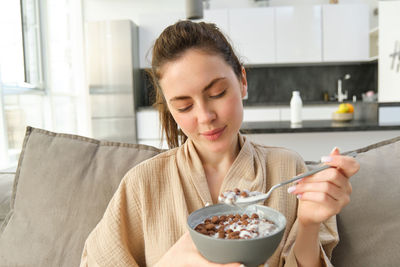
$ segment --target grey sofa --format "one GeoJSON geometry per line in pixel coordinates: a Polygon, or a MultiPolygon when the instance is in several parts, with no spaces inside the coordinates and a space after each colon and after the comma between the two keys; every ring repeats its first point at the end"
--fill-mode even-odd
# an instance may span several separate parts
{"type": "MultiPolygon", "coordinates": [[[[89,233],[101,218],[122,177],[131,167],[161,152],[161,150],[148,146],[101,141],[74,135],[54,133],[28,126],[18,166],[14,174],[10,170],[0,175],[0,266],[78,266],[84,243],[89,233]]],[[[334,249],[332,261],[335,266],[399,266],[400,258],[400,208],[400,137],[357,149],[361,170],[351,179],[353,187],[352,201],[338,216],[338,228],[341,240],[338,247],[334,249]]],[[[311,169],[316,162],[307,162],[311,169]]]]}

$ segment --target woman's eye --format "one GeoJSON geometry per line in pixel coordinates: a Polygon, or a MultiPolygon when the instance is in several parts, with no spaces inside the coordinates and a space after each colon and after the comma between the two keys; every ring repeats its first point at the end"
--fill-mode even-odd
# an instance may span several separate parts
{"type": "Polygon", "coordinates": [[[223,96],[226,92],[226,90],[225,90],[220,93],[216,95],[210,96],[210,98],[219,98],[223,96]]]}
{"type": "Polygon", "coordinates": [[[189,105],[189,106],[183,108],[179,108],[177,109],[179,113],[180,112],[184,112],[189,110],[192,106],[193,105],[189,105]]]}

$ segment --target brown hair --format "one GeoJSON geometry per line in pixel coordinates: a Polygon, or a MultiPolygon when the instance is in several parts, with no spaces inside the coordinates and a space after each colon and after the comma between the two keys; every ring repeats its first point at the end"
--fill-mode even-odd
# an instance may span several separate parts
{"type": "Polygon", "coordinates": [[[150,75],[156,94],[154,107],[158,110],[162,129],[162,139],[166,137],[169,148],[173,148],[178,146],[186,141],[187,137],[178,126],[170,112],[158,81],[162,78],[161,68],[164,64],[178,59],[189,49],[198,49],[206,53],[218,55],[222,57],[226,63],[230,65],[240,81],[241,79],[242,65],[238,58],[235,54],[232,47],[224,35],[215,24],[202,22],[198,23],[190,21],[180,21],[166,28],[161,34],[155,42],[152,52],[152,67],[148,74],[150,75]]]}

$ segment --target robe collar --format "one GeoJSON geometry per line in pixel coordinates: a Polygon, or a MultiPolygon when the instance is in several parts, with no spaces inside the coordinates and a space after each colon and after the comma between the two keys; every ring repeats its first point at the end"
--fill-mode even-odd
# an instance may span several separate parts
{"type": "MultiPolygon", "coordinates": [[[[254,191],[260,191],[265,192],[266,187],[265,170],[266,163],[261,160],[254,146],[246,137],[239,134],[239,140],[240,150],[237,156],[223,180],[219,193],[236,188],[254,191]]],[[[181,150],[177,159],[177,163],[180,169],[184,170],[182,173],[190,179],[203,202],[203,206],[207,203],[213,204],[204,169],[199,156],[192,141],[188,138],[186,142],[179,148],[181,150]]]]}

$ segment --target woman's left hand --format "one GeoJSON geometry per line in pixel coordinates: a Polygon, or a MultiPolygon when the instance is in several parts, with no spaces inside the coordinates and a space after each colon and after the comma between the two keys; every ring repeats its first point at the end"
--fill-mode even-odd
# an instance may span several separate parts
{"type": "Polygon", "coordinates": [[[338,214],[350,201],[350,196],[352,189],[349,178],[357,172],[360,166],[354,158],[340,155],[339,151],[336,147],[331,153],[329,157],[323,157],[325,163],[332,167],[308,177],[304,178],[296,185],[288,190],[293,194],[297,195],[299,199],[298,216],[299,222],[305,226],[318,224],[323,222],[334,215],[338,214]]]}

